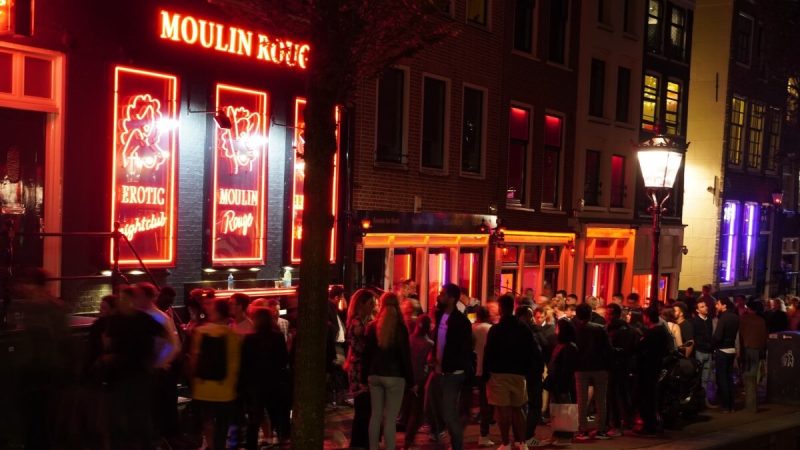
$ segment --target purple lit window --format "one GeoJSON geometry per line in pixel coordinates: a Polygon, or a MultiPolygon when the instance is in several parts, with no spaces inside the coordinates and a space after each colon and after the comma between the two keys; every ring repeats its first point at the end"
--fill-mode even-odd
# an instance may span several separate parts
{"type": "Polygon", "coordinates": [[[736,252],[740,260],[737,263],[737,281],[748,281],[752,279],[753,271],[753,264],[756,248],[756,241],[758,234],[759,206],[754,203],[746,203],[742,212],[741,250],[736,252]]]}
{"type": "Polygon", "coordinates": [[[738,202],[724,202],[723,217],[720,233],[719,272],[719,278],[720,282],[727,283],[733,282],[735,275],[735,261],[734,257],[737,232],[738,214],[738,202]]]}

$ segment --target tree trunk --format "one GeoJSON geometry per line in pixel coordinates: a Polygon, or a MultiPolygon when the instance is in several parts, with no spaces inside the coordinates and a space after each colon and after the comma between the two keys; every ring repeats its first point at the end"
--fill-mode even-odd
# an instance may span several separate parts
{"type": "Polygon", "coordinates": [[[295,350],[294,392],[292,445],[294,449],[318,450],[323,448],[325,414],[326,376],[327,297],[330,274],[328,248],[333,218],[331,214],[331,196],[333,169],[333,160],[336,146],[334,113],[337,97],[331,86],[336,84],[325,73],[330,70],[323,43],[314,42],[314,59],[317,64],[310,67],[308,97],[305,112],[305,144],[303,157],[305,162],[304,208],[303,213],[299,295],[298,304],[298,331],[295,350]]]}

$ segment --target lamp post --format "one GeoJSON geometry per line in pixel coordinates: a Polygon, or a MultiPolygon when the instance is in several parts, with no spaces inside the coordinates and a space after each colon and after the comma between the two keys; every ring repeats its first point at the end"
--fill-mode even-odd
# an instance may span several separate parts
{"type": "Polygon", "coordinates": [[[645,186],[650,203],[648,210],[652,217],[652,240],[650,302],[649,308],[658,308],[658,296],[660,276],[659,265],[659,249],[661,230],[661,218],[666,209],[664,205],[671,195],[674,183],[681,166],[684,154],[688,145],[678,142],[669,136],[659,134],[638,145],[637,155],[645,186]]]}

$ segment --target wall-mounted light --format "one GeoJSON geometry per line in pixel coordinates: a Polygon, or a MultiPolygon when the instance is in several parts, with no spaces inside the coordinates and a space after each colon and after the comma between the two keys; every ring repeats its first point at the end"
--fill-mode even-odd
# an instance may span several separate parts
{"type": "Polygon", "coordinates": [[[496,220],[496,225],[493,229],[490,224],[485,221],[485,219],[482,219],[479,229],[480,233],[489,235],[490,243],[495,245],[499,248],[504,248],[504,242],[506,227],[500,218],[496,220]]]}
{"type": "Polygon", "coordinates": [[[205,268],[204,267],[203,272],[208,273],[212,273],[216,272],[216,269],[212,268],[205,268]]]}
{"type": "Polygon", "coordinates": [[[103,276],[107,276],[108,277],[112,275],[112,271],[110,270],[104,270],[99,273],[103,276]]]}
{"type": "Polygon", "coordinates": [[[136,269],[128,272],[131,275],[136,275],[134,276],[142,275],[146,272],[136,269]]]}
{"type": "Polygon", "coordinates": [[[574,240],[570,239],[566,244],[566,248],[569,252],[571,256],[575,256],[576,252],[575,244],[574,240]]]}
{"type": "Polygon", "coordinates": [[[689,251],[688,247],[684,245],[682,246],[681,247],[681,252],[683,255],[687,255],[689,251]]]}
{"type": "Polygon", "coordinates": [[[782,207],[784,194],[783,191],[775,191],[771,193],[772,204],[777,208],[781,208],[782,207]]]}

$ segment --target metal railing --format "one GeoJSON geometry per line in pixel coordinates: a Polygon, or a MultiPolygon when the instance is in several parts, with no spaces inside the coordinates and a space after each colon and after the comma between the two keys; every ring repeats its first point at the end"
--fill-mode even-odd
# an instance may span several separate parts
{"type": "MultiPolygon", "coordinates": [[[[126,235],[120,232],[120,222],[115,222],[114,227],[114,231],[108,232],[86,232],[82,231],[74,232],[46,232],[24,233],[16,233],[14,238],[21,237],[41,238],[56,237],[83,237],[88,238],[111,239],[112,245],[112,255],[111,280],[112,292],[117,293],[120,284],[129,284],[129,281],[121,271],[119,262],[121,242],[124,242],[135,257],[139,264],[139,268],[144,271],[150,281],[158,288],[161,287],[154,276],[142,259],[135,248],[126,235]]],[[[46,279],[49,281],[65,281],[80,280],[107,279],[108,275],[76,275],[74,276],[66,276],[50,277],[46,279]]],[[[13,265],[13,251],[12,253],[12,267],[13,265]]]]}

